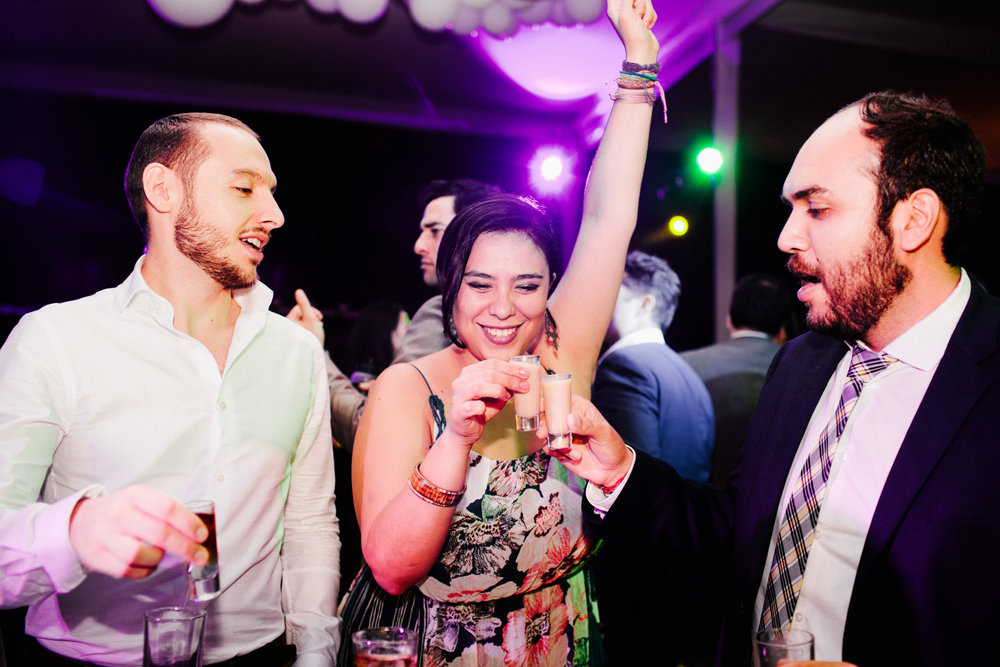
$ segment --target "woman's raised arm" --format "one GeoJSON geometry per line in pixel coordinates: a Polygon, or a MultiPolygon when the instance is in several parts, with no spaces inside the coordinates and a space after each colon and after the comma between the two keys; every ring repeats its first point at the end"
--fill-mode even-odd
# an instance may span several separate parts
{"type": "MultiPolygon", "coordinates": [[[[592,166],[585,189],[581,227],[566,273],[549,303],[560,332],[559,357],[568,354],[573,365],[592,371],[614,307],[623,273],[625,255],[636,224],[640,186],[645,162],[652,107],[639,90],[631,90],[621,96],[627,100],[615,102],[592,166]]],[[[657,18],[648,0],[608,0],[608,16],[625,45],[625,60],[640,65],[654,65],[657,61],[658,43],[650,29],[657,18]]]]}

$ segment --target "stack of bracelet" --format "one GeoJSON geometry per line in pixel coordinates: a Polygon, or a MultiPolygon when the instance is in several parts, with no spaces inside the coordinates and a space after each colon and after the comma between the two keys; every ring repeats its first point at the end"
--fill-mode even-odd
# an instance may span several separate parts
{"type": "Polygon", "coordinates": [[[414,468],[411,475],[409,484],[412,491],[420,498],[426,502],[439,507],[455,507],[466,490],[464,486],[460,491],[451,491],[439,487],[425,477],[421,472],[418,463],[414,468]]]}
{"type": "Polygon", "coordinates": [[[618,90],[610,95],[611,100],[629,103],[645,103],[653,106],[657,98],[657,91],[663,103],[664,111],[664,122],[667,122],[667,109],[664,91],[657,79],[657,75],[660,70],[660,64],[656,62],[646,65],[623,61],[621,71],[617,82],[618,90]]]}

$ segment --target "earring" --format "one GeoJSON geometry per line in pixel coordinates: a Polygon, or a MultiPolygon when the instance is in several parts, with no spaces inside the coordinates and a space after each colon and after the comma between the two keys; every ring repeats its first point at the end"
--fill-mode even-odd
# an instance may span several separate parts
{"type": "Polygon", "coordinates": [[[460,340],[459,333],[452,317],[448,317],[447,323],[448,327],[448,335],[456,346],[463,349],[467,346],[460,340]]]}
{"type": "Polygon", "coordinates": [[[559,337],[557,325],[548,308],[545,309],[544,328],[546,338],[556,351],[558,351],[558,343],[559,337]]]}

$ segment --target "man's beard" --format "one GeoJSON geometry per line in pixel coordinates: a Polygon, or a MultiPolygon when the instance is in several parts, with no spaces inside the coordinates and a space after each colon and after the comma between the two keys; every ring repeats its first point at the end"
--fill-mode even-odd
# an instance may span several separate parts
{"type": "Polygon", "coordinates": [[[178,217],[175,227],[175,243],[179,251],[201,268],[214,280],[227,289],[235,290],[250,287],[257,281],[256,266],[246,271],[223,256],[222,252],[227,245],[227,241],[219,231],[212,228],[198,216],[190,196],[185,203],[178,217]]]}
{"type": "Polygon", "coordinates": [[[858,257],[851,261],[818,274],[810,270],[794,255],[788,260],[787,269],[795,275],[812,275],[820,279],[828,297],[827,311],[823,313],[816,313],[811,307],[806,318],[807,324],[815,331],[849,341],[863,340],[906,286],[912,277],[909,269],[898,262],[893,255],[892,239],[876,225],[869,238],[869,242],[858,257]]]}

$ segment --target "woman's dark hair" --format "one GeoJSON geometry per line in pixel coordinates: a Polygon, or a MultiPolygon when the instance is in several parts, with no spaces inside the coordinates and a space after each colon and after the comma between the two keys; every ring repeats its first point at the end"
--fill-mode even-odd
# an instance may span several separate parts
{"type": "MultiPolygon", "coordinates": [[[[439,284],[442,288],[443,327],[446,334],[457,346],[463,347],[453,323],[453,310],[472,248],[479,236],[486,233],[509,233],[522,234],[532,241],[544,255],[550,272],[557,273],[562,269],[561,252],[558,231],[537,202],[521,196],[509,194],[497,194],[470,205],[457,215],[445,229],[438,250],[436,267],[439,284]]],[[[556,284],[554,279],[549,291],[556,284]]]]}

